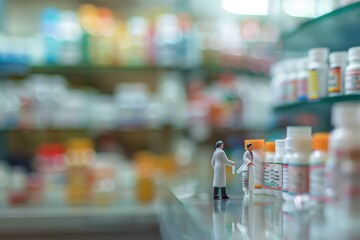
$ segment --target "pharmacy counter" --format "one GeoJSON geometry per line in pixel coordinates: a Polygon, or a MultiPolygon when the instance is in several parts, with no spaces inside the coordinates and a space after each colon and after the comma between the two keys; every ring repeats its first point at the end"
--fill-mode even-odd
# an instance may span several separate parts
{"type": "Polygon", "coordinates": [[[352,224],[344,224],[338,219],[327,220],[322,206],[315,207],[308,210],[296,211],[294,205],[282,201],[272,196],[257,196],[253,199],[244,198],[240,191],[229,188],[228,192],[231,198],[228,200],[211,200],[211,189],[204,191],[194,186],[181,186],[173,188],[174,200],[171,204],[166,205],[168,215],[160,218],[160,225],[163,226],[167,224],[169,229],[177,229],[177,233],[171,236],[171,231],[166,239],[213,239],[217,240],[234,239],[252,239],[256,240],[271,239],[360,239],[360,226],[352,220],[352,224]]]}
{"type": "Polygon", "coordinates": [[[322,205],[308,210],[299,210],[292,204],[287,203],[272,196],[264,196],[258,195],[251,199],[244,198],[240,190],[229,187],[228,192],[231,198],[227,200],[212,200],[211,188],[205,189],[194,181],[193,182],[166,189],[158,201],[147,205],[142,205],[133,201],[125,201],[112,207],[32,207],[0,208],[0,239],[24,239],[28,240],[37,239],[87,239],[133,239],[150,240],[154,239],[177,240],[187,240],[212,239],[216,240],[239,239],[255,240],[272,239],[360,239],[360,225],[354,221],[343,221],[339,218],[333,219],[326,219],[322,205]]]}
{"type": "Polygon", "coordinates": [[[39,208],[34,207],[0,208],[0,239],[71,239],[85,239],[89,240],[94,239],[161,239],[159,229],[157,218],[157,208],[155,204],[145,205],[140,205],[133,203],[125,203],[116,207],[52,207],[47,208],[43,207],[39,208]]]}

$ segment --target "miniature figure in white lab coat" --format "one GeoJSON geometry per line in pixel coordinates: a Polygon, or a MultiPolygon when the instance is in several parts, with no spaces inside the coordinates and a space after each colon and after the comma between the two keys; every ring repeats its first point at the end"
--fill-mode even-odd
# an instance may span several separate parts
{"type": "Polygon", "coordinates": [[[253,197],[255,186],[255,165],[253,162],[253,151],[252,153],[253,147],[251,143],[248,143],[247,146],[247,152],[246,150],[243,157],[244,163],[237,171],[237,173],[241,174],[240,173],[247,170],[248,172],[248,182],[249,196],[252,197],[253,197]]]}
{"type": "Polygon", "coordinates": [[[211,164],[214,170],[214,176],[213,180],[214,194],[213,198],[215,199],[219,199],[218,192],[219,192],[219,188],[221,188],[222,199],[228,199],[229,197],[226,192],[226,178],[225,165],[229,165],[234,166],[237,164],[234,162],[229,160],[223,150],[224,146],[224,144],[221,140],[216,143],[216,149],[213,155],[212,159],[211,164]]]}

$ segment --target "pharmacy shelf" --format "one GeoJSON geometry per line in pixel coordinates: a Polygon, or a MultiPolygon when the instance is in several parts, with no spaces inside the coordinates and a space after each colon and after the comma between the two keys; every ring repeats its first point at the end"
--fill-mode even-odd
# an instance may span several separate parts
{"type": "Polygon", "coordinates": [[[320,47],[328,47],[332,51],[342,51],[347,50],[351,47],[358,46],[360,42],[360,1],[341,8],[340,8],[322,16],[304,23],[294,30],[290,32],[283,34],[281,38],[281,46],[283,51],[288,52],[307,52],[309,48],[320,47]]]}
{"type": "Polygon", "coordinates": [[[304,108],[308,108],[313,106],[317,107],[326,106],[330,106],[337,102],[356,101],[360,101],[360,94],[356,95],[345,95],[330,97],[326,97],[319,100],[313,101],[308,101],[289,103],[275,106],[273,110],[276,112],[291,111],[295,110],[293,111],[299,110],[304,108]]]}
{"type": "Polygon", "coordinates": [[[193,71],[203,71],[211,73],[226,72],[233,72],[241,74],[257,76],[262,77],[268,77],[267,73],[261,72],[252,71],[247,69],[238,67],[216,66],[208,65],[183,67],[181,66],[128,66],[106,65],[90,65],[82,64],[80,65],[35,65],[30,67],[29,72],[34,73],[54,74],[55,73],[68,73],[87,74],[113,72],[131,72],[172,71],[182,71],[186,72],[193,71]]]}

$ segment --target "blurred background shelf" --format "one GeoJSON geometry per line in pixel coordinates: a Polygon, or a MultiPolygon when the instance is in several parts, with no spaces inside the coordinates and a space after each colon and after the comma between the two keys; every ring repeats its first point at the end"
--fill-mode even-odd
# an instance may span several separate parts
{"type": "Polygon", "coordinates": [[[294,30],[283,35],[281,41],[281,46],[283,50],[291,52],[307,52],[310,48],[321,47],[326,47],[330,49],[330,51],[343,51],[347,50],[351,47],[359,45],[360,39],[360,25],[358,24],[360,21],[360,2],[357,2],[338,9],[319,17],[304,23],[294,30]]]}
{"type": "Polygon", "coordinates": [[[47,74],[64,73],[93,74],[93,73],[102,74],[108,72],[129,72],[168,71],[177,71],[184,72],[201,71],[211,73],[233,72],[234,73],[261,77],[268,78],[268,73],[258,71],[254,71],[244,68],[237,67],[217,66],[206,65],[186,67],[176,66],[129,66],[95,65],[36,65],[30,67],[29,70],[30,73],[40,73],[47,74]]]}
{"type": "MultiPolygon", "coordinates": [[[[210,238],[211,231],[205,230],[206,238],[197,235],[196,231],[186,232],[191,227],[201,229],[202,220],[198,225],[187,218],[185,212],[187,206],[177,199],[174,207],[157,191],[164,188],[158,183],[174,184],[178,182],[191,187],[180,194],[189,195],[194,186],[205,189],[196,200],[195,209],[204,210],[197,203],[211,196],[210,184],[213,171],[210,164],[216,141],[224,141],[226,155],[241,164],[245,139],[263,139],[270,141],[284,138],[286,125],[311,125],[314,132],[331,130],[330,115],[332,106],[335,102],[360,100],[359,96],[342,96],[322,99],[316,102],[304,102],[273,105],[277,93],[272,87],[270,67],[288,52],[303,56],[312,47],[328,47],[332,50],[342,50],[359,43],[360,2],[343,7],[349,0],[320,1],[316,0],[264,0],[262,5],[256,1],[224,0],[84,0],[72,1],[52,0],[45,3],[41,0],[0,0],[0,198],[0,239],[47,239],[47,234],[57,235],[57,239],[159,239],[159,229],[171,221],[175,223],[170,231],[176,236],[170,240],[210,238]],[[47,208],[47,197],[64,189],[73,197],[54,195],[65,204],[82,203],[83,207],[68,208],[62,207],[47,208]],[[153,205],[143,206],[134,203],[141,202],[155,203],[159,196],[171,211],[161,224],[153,205]],[[243,13],[244,7],[236,8],[243,2],[249,4],[256,3],[252,8],[258,13],[243,13]],[[109,204],[103,208],[93,205],[93,199],[109,204]],[[137,195],[130,202],[122,197],[127,194],[137,195]],[[260,8],[266,5],[266,11],[259,12],[260,8]],[[24,227],[24,232],[18,231],[19,227],[24,227]],[[39,204],[35,208],[33,200],[39,204]]],[[[229,187],[234,183],[234,189],[240,191],[241,176],[227,174],[229,187]]],[[[204,206],[208,209],[206,218],[212,227],[213,200],[204,206]]],[[[232,214],[242,219],[237,199],[233,198],[236,206],[232,214]]]]}

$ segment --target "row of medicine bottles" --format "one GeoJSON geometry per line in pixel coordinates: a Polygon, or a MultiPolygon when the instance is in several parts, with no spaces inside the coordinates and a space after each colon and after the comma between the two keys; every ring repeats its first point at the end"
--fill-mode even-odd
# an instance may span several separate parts
{"type": "Polygon", "coordinates": [[[360,46],[353,47],[346,51],[329,52],[329,48],[315,48],[308,50],[308,57],[293,59],[289,59],[278,62],[272,66],[272,83],[276,96],[276,103],[280,104],[299,101],[314,100],[318,100],[324,97],[336,96],[346,94],[360,94],[360,46]]]}
{"type": "MultiPolygon", "coordinates": [[[[310,204],[325,203],[328,208],[328,213],[346,219],[353,217],[360,217],[360,160],[360,102],[336,103],[332,110],[332,122],[334,129],[329,133],[312,133],[311,126],[289,126],[286,130],[286,138],[267,143],[261,139],[245,140],[245,146],[250,141],[253,145],[253,152],[255,167],[254,183],[255,187],[254,194],[274,195],[286,201],[299,201],[310,204]]],[[[248,193],[248,172],[244,171],[242,175],[244,193],[248,193]]]]}

